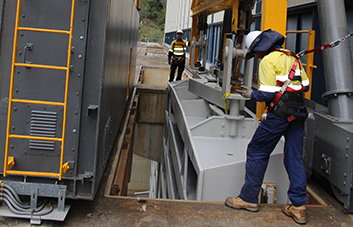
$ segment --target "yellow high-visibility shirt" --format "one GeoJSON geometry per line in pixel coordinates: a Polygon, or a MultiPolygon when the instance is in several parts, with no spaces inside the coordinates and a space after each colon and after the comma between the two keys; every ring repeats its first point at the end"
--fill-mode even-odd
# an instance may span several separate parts
{"type": "Polygon", "coordinates": [[[171,43],[170,49],[169,51],[173,53],[175,57],[184,56],[185,54],[186,48],[188,45],[188,41],[186,40],[179,41],[175,40],[171,43]],[[184,42],[184,46],[183,44],[184,42]]]}
{"type": "MultiPolygon", "coordinates": [[[[259,73],[258,73],[260,85],[259,87],[259,91],[270,92],[274,93],[279,91],[281,87],[275,82],[279,81],[283,83],[288,79],[288,75],[292,67],[295,60],[295,57],[286,54],[278,51],[273,51],[264,57],[261,61],[259,65],[259,73]]],[[[288,88],[298,91],[302,89],[302,86],[309,86],[309,80],[303,67],[301,61],[299,66],[298,64],[295,72],[295,76],[301,76],[302,81],[301,82],[297,80],[289,82],[288,88]]],[[[282,49],[283,50],[289,52],[288,50],[282,49]]]]}

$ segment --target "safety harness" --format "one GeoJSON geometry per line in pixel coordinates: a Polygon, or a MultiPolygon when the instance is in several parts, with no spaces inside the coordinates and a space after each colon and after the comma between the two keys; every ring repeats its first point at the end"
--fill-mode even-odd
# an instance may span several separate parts
{"type": "Polygon", "coordinates": [[[288,79],[284,83],[280,81],[275,82],[282,88],[280,90],[273,99],[268,106],[268,112],[272,111],[281,117],[288,120],[290,122],[296,120],[299,122],[305,121],[307,117],[307,112],[304,107],[302,111],[295,107],[299,105],[304,105],[304,102],[302,93],[305,89],[304,85],[300,90],[295,90],[288,87],[289,83],[292,81],[302,81],[301,76],[296,76],[295,74],[298,64],[301,70],[301,66],[299,62],[299,59],[295,53],[282,50],[282,49],[277,48],[273,50],[295,57],[295,60],[291,69],[288,75],[288,79]],[[286,90],[289,94],[286,94],[282,101],[280,101],[281,97],[285,94],[286,90]]]}
{"type": "MultiPolygon", "coordinates": [[[[174,47],[175,47],[177,41],[174,41],[173,44],[172,48],[173,50],[173,54],[172,59],[178,61],[184,60],[185,58],[185,52],[184,50],[184,55],[181,57],[175,57],[174,51],[174,47]]],[[[183,49],[185,48],[185,44],[183,39],[182,38],[181,44],[183,49]]]]}
{"type": "Polygon", "coordinates": [[[295,72],[298,65],[301,69],[301,66],[299,62],[299,58],[309,53],[318,51],[326,49],[337,46],[353,35],[353,33],[350,33],[345,36],[338,39],[330,43],[308,50],[304,50],[296,54],[292,52],[288,52],[277,48],[273,51],[278,51],[296,58],[291,69],[288,75],[288,79],[284,83],[276,80],[276,82],[281,88],[268,106],[268,112],[272,111],[278,115],[286,119],[290,122],[295,120],[299,122],[304,122],[308,115],[306,108],[304,108],[301,110],[294,107],[304,105],[304,101],[302,91],[306,89],[303,85],[299,91],[287,87],[291,81],[300,80],[301,82],[301,76],[295,76],[295,72]]]}

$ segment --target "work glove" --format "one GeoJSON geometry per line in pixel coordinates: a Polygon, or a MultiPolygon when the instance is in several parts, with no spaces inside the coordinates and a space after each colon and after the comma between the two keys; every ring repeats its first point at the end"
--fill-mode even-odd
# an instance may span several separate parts
{"type": "Polygon", "coordinates": [[[253,92],[252,89],[243,85],[241,85],[242,89],[240,90],[235,90],[238,92],[244,97],[247,98],[251,98],[251,93],[253,92]]]}
{"type": "Polygon", "coordinates": [[[171,65],[171,61],[169,60],[168,59],[168,64],[171,65]]]}

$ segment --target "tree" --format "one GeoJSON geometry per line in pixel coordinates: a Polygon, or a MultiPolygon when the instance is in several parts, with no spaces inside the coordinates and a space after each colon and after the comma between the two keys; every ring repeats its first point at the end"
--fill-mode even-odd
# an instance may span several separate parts
{"type": "MultiPolygon", "coordinates": [[[[142,0],[141,5],[141,16],[153,20],[157,19],[159,13],[164,9],[164,5],[160,2],[164,0],[142,0]]],[[[164,2],[165,4],[165,1],[164,2]]]]}

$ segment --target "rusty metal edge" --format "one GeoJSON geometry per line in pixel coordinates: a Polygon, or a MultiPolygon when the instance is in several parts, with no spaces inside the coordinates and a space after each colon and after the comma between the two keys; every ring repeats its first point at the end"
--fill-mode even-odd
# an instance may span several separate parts
{"type": "MultiPolygon", "coordinates": [[[[224,204],[224,202],[208,201],[187,200],[183,200],[165,199],[145,198],[141,198],[128,196],[126,196],[106,195],[103,196],[107,198],[118,199],[138,200],[144,199],[142,200],[144,200],[152,202],[154,201],[169,202],[188,203],[194,203],[213,204],[224,204]]],[[[309,184],[307,188],[308,193],[316,199],[320,204],[321,205],[311,205],[309,204],[305,206],[310,207],[315,207],[320,208],[325,207],[329,207],[332,205],[328,205],[321,197],[319,197],[313,188],[313,186],[309,184]]],[[[280,207],[284,205],[282,204],[259,204],[262,206],[275,206],[280,207]]],[[[353,215],[349,215],[351,216],[349,217],[353,219],[353,215]]]]}
{"type": "MultiPolygon", "coordinates": [[[[154,201],[170,202],[187,203],[194,203],[213,204],[224,204],[224,202],[208,201],[187,200],[182,200],[164,199],[144,198],[133,197],[123,196],[119,196],[109,195],[104,197],[107,197],[105,198],[119,199],[138,200],[142,199],[144,200],[153,202],[154,201]]],[[[305,205],[308,207],[331,207],[325,201],[320,198],[320,201],[316,200],[320,203],[322,202],[322,205],[305,205]]],[[[312,189],[310,185],[308,185],[307,190],[309,191],[307,192],[311,194],[312,197],[314,195],[318,197],[314,190],[312,189]]],[[[281,207],[284,205],[282,204],[259,204],[262,206],[270,206],[281,207]]],[[[353,216],[352,214],[352,218],[353,220],[353,216]]]]}
{"type": "MultiPolygon", "coordinates": [[[[128,107],[126,115],[124,119],[124,123],[123,128],[120,134],[117,139],[117,146],[114,146],[117,150],[107,181],[107,183],[105,187],[104,196],[105,197],[109,198],[111,189],[114,179],[116,170],[118,165],[119,159],[121,152],[124,139],[128,124],[129,124],[129,117],[133,108],[133,105],[137,89],[134,86],[133,92],[130,98],[128,107]]],[[[140,71],[137,78],[136,79],[138,82],[143,66],[140,66],[140,71]]]]}
{"type": "MultiPolygon", "coordinates": [[[[137,201],[141,200],[144,200],[150,202],[156,201],[163,202],[168,202],[187,203],[192,203],[211,204],[216,204],[220,205],[224,204],[224,202],[208,201],[189,200],[185,200],[167,199],[163,199],[147,198],[143,198],[127,196],[117,196],[109,195],[104,197],[114,199],[137,200],[137,201]]],[[[284,205],[282,204],[265,204],[263,203],[258,205],[263,206],[281,207],[284,205]]],[[[329,205],[305,205],[308,207],[319,207],[317,208],[324,207],[329,207],[329,205]]]]}
{"type": "Polygon", "coordinates": [[[128,191],[128,184],[130,180],[131,171],[132,167],[132,158],[133,154],[132,145],[132,140],[134,131],[134,127],[136,116],[137,105],[139,99],[137,93],[134,98],[134,103],[128,118],[128,122],[127,129],[131,129],[125,133],[123,142],[123,146],[120,152],[118,164],[115,173],[112,184],[111,189],[109,194],[111,195],[126,196],[128,191]],[[112,189],[117,187],[120,189],[117,193],[112,189]]]}

